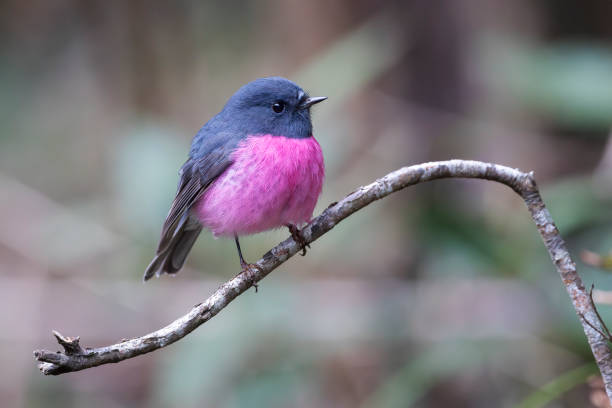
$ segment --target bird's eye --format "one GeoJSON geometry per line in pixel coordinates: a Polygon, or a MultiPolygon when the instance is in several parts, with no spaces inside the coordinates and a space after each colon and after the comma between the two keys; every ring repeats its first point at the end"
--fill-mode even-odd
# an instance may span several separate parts
{"type": "Polygon", "coordinates": [[[277,113],[280,113],[284,111],[285,107],[285,103],[282,101],[276,101],[272,106],[273,111],[277,113]]]}

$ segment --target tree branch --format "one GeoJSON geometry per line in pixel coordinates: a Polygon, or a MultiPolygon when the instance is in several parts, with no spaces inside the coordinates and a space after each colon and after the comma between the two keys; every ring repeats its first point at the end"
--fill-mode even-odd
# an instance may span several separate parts
{"type": "MultiPolygon", "coordinates": [[[[473,161],[452,160],[427,163],[401,168],[350,194],[342,200],[331,205],[301,231],[306,243],[311,243],[330,230],[342,220],[371,203],[409,186],[433,180],[447,178],[473,178],[491,180],[507,185],[523,198],[554,264],[568,292],[603,378],[608,396],[612,398],[612,365],[611,352],[607,345],[606,340],[597,329],[600,324],[596,313],[563,240],[541,198],[532,173],[525,173],[504,166],[473,161]]],[[[41,362],[40,369],[46,375],[55,375],[84,369],[108,363],[114,363],[162,348],[182,338],[217,314],[233,300],[298,252],[300,248],[292,238],[288,238],[269,251],[256,263],[260,270],[253,269],[249,272],[243,272],[224,284],[204,302],[193,307],[190,312],[161,329],[146,335],[104,347],[83,349],[79,344],[79,339],[65,338],[58,333],[53,332],[65,352],[34,351],[34,357],[41,362]]]]}

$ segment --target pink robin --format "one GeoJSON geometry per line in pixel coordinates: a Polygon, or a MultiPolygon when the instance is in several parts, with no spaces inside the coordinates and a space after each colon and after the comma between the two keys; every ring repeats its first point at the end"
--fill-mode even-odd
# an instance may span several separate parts
{"type": "Polygon", "coordinates": [[[311,97],[292,81],[278,77],[258,79],[243,86],[230,98],[222,110],[205,124],[193,139],[188,159],[181,169],[177,193],[163,226],[161,237],[155,257],[145,271],[144,280],[163,273],[174,274],[179,271],[203,227],[209,228],[215,236],[234,236],[242,270],[248,270],[254,266],[244,261],[238,237],[284,226],[288,227],[293,237],[305,250],[305,246],[298,226],[310,220],[321,190],[324,177],[324,165],[322,151],[312,134],[310,107],[326,99],[325,97],[311,97]]]}

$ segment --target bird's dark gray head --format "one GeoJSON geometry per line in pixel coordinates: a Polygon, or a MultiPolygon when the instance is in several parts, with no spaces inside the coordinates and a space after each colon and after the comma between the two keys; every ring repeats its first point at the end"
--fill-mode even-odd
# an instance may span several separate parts
{"type": "Polygon", "coordinates": [[[269,134],[294,138],[304,138],[312,136],[312,127],[310,113],[311,106],[326,99],[325,97],[312,98],[292,81],[279,77],[269,77],[255,80],[241,87],[228,101],[220,114],[226,124],[232,127],[234,131],[238,131],[247,135],[269,134]]]}

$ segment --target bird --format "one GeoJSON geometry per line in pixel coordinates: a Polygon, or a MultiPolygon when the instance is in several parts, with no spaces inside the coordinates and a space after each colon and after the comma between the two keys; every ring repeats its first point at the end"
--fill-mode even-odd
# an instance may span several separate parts
{"type": "Polygon", "coordinates": [[[163,274],[175,274],[182,268],[189,253],[202,230],[206,228],[216,237],[234,237],[242,271],[251,271],[258,266],[245,262],[240,246],[239,237],[278,228],[287,227],[305,255],[306,247],[299,226],[309,222],[322,189],[325,173],[324,161],[321,147],[313,135],[310,107],[327,99],[327,97],[312,97],[294,82],[282,77],[266,77],[257,79],[244,85],[230,97],[220,112],[211,118],[193,138],[188,158],[179,171],[179,180],[176,194],[164,223],[155,256],[145,270],[144,281],[163,274]]]}

